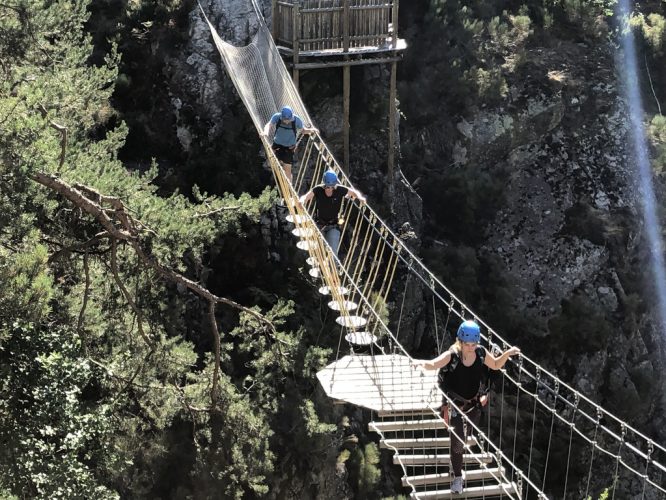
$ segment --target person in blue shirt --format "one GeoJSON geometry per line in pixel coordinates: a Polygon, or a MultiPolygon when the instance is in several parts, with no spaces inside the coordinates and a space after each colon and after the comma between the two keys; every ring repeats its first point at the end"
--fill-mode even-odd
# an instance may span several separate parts
{"type": "Polygon", "coordinates": [[[291,183],[292,181],[292,168],[298,135],[302,133],[309,134],[319,132],[316,128],[305,127],[301,118],[293,112],[292,108],[288,106],[284,106],[280,112],[274,114],[265,126],[263,132],[266,137],[270,136],[271,129],[274,128],[273,142],[272,147],[276,156],[281,163],[285,171],[286,176],[291,183]]]}
{"type": "Polygon", "coordinates": [[[334,172],[328,169],[323,175],[322,184],[314,187],[307,193],[300,197],[299,201],[302,205],[314,198],[313,215],[314,219],[332,250],[334,255],[337,256],[341,236],[340,223],[340,214],[343,198],[347,197],[353,199],[357,199],[361,203],[365,203],[366,199],[361,193],[354,189],[342,186],[338,184],[338,175],[334,172]]]}

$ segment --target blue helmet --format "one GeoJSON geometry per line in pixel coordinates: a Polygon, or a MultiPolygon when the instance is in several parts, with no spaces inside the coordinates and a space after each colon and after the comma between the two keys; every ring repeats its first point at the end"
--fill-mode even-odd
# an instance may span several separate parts
{"type": "Polygon", "coordinates": [[[323,181],[324,185],[329,187],[333,186],[333,187],[337,185],[338,183],[338,177],[336,173],[333,171],[329,170],[324,173],[323,177],[323,181]]]}
{"type": "Polygon", "coordinates": [[[457,338],[464,342],[471,342],[478,343],[480,340],[480,327],[476,322],[469,320],[462,322],[457,331],[457,338]]]}
{"type": "Polygon", "coordinates": [[[292,108],[288,106],[284,106],[281,111],[281,119],[286,120],[292,120],[294,115],[292,108]]]}

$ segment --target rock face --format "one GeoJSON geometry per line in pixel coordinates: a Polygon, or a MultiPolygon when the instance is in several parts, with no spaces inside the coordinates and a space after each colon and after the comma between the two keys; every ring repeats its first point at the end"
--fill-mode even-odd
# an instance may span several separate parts
{"type": "MultiPolygon", "coordinates": [[[[611,323],[620,324],[623,316],[630,313],[625,289],[634,288],[626,272],[627,257],[637,253],[642,231],[640,197],[634,177],[635,166],[627,150],[628,121],[626,105],[614,83],[613,60],[607,47],[591,48],[573,44],[564,50],[552,51],[540,49],[528,56],[528,75],[522,83],[515,83],[510,93],[516,97],[507,108],[483,112],[456,125],[459,133],[454,150],[459,152],[457,162],[461,167],[470,162],[486,162],[509,173],[504,204],[486,229],[485,242],[478,252],[499,256],[516,311],[528,318],[531,329],[528,335],[542,337],[552,336],[552,320],[561,315],[563,302],[575,295],[583,296],[589,305],[611,323]]],[[[653,318],[645,315],[640,321],[644,326],[633,325],[623,331],[618,327],[599,352],[582,353],[570,363],[577,367],[574,385],[587,395],[611,407],[613,402],[631,402],[625,416],[642,426],[640,415],[648,415],[655,404],[663,409],[658,418],[663,422],[664,386],[663,373],[664,362],[663,339],[659,339],[653,318]],[[649,388],[644,384],[647,376],[655,385],[649,388]]],[[[570,331],[573,336],[594,336],[596,331],[570,331]]],[[[546,364],[557,365],[555,356],[546,364]]]]}

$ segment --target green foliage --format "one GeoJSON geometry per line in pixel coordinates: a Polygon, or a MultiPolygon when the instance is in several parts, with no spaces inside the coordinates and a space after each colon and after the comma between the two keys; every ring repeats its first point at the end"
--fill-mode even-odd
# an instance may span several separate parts
{"type": "Polygon", "coordinates": [[[636,29],[641,33],[642,37],[652,52],[658,55],[663,54],[664,42],[666,35],[666,19],[661,14],[653,12],[646,16],[642,13],[633,14],[629,20],[629,23],[632,28],[636,29]]]}
{"type": "Polygon", "coordinates": [[[609,31],[607,19],[613,16],[617,0],[545,0],[543,4],[542,16],[544,29],[558,34],[575,31],[576,37],[598,39],[605,37],[609,31]]]}
{"type": "Polygon", "coordinates": [[[37,243],[37,233],[33,232],[11,250],[5,247],[0,247],[0,284],[4,292],[0,296],[0,318],[9,321],[13,318],[20,318],[24,321],[38,321],[46,316],[50,309],[49,303],[53,294],[53,281],[48,269],[47,262],[48,257],[46,247],[37,243]]]}
{"type": "Polygon", "coordinates": [[[326,366],[332,354],[331,349],[315,345],[307,346],[307,350],[304,359],[304,365],[302,373],[303,377],[312,379],[314,380],[317,372],[326,366]]]}
{"type": "Polygon", "coordinates": [[[364,447],[358,446],[353,449],[349,461],[350,476],[354,482],[355,489],[358,497],[363,498],[376,498],[378,494],[376,487],[381,476],[381,471],[378,466],[379,462],[379,451],[376,443],[368,443],[364,447]]]}
{"type": "Polygon", "coordinates": [[[0,349],[0,439],[3,443],[0,453],[0,481],[14,493],[24,497],[57,498],[119,498],[98,480],[93,470],[104,457],[106,447],[111,440],[110,409],[109,405],[94,405],[87,394],[92,380],[104,376],[92,365],[81,357],[82,341],[73,331],[57,327],[41,328],[29,323],[17,322],[11,325],[4,323],[0,327],[6,337],[0,349]]]}
{"type": "MultiPolygon", "coordinates": [[[[211,395],[214,366],[212,331],[196,297],[164,280],[128,245],[118,244],[112,261],[110,241],[98,222],[68,201],[31,180],[36,171],[52,174],[73,185],[83,185],[124,202],[127,213],[142,223],[137,238],[145,255],[166,268],[180,270],[196,282],[207,272],[212,244],[224,250],[230,240],[240,241],[270,203],[271,191],[267,188],[256,199],[246,194],[213,196],[195,187],[186,195],[160,192],[154,182],[159,172],[156,162],[147,171],[130,171],[117,159],[129,131],[109,103],[118,75],[119,55],[112,45],[104,57],[96,54],[84,27],[88,17],[88,1],[21,2],[17,7],[0,6],[0,283],[0,442],[0,490],[22,498],[231,497],[265,495],[274,463],[273,434],[289,375],[294,379],[292,360],[300,353],[299,334],[288,333],[285,320],[294,312],[291,304],[279,300],[267,314],[277,332],[249,316],[217,311],[224,322],[216,401],[211,395]],[[67,129],[66,145],[60,131],[67,129]]],[[[155,14],[168,16],[182,6],[180,2],[155,2],[155,14]]],[[[293,410],[311,418],[304,395],[295,395],[293,410]]],[[[310,359],[311,370],[326,357],[323,351],[310,359]]],[[[312,428],[313,435],[329,428],[321,424],[312,428]]],[[[138,2],[127,8],[142,8],[149,4],[138,2]]],[[[95,202],[97,195],[84,190],[95,202]]]]}
{"type": "Polygon", "coordinates": [[[666,118],[662,115],[655,115],[652,119],[648,128],[648,137],[654,150],[652,162],[652,167],[655,172],[660,175],[664,174],[666,170],[666,118]]]}
{"type": "MultiPolygon", "coordinates": [[[[608,500],[610,493],[609,488],[606,488],[600,495],[598,499],[599,500],[608,500]]],[[[589,496],[585,499],[588,500],[592,500],[592,498],[593,497],[589,496]]]]}
{"type": "Polygon", "coordinates": [[[442,51],[437,51],[438,57],[446,62],[442,69],[446,73],[447,93],[452,103],[473,105],[482,103],[496,104],[506,97],[508,89],[507,78],[522,62],[524,49],[533,30],[532,22],[526,5],[509,8],[506,2],[489,2],[482,0],[431,0],[430,16],[434,29],[444,30],[440,34],[447,39],[442,45],[442,51]]]}
{"type": "Polygon", "coordinates": [[[320,422],[315,410],[313,401],[305,400],[300,408],[303,423],[302,428],[306,435],[311,438],[312,437],[319,434],[329,434],[335,431],[337,427],[333,424],[328,424],[320,422]]]}

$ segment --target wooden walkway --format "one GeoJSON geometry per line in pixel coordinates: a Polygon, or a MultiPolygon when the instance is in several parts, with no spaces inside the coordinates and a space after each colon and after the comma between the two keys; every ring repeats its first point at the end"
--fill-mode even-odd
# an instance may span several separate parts
{"type": "Polygon", "coordinates": [[[402,412],[382,412],[377,421],[370,422],[368,426],[370,431],[378,433],[381,437],[380,448],[394,451],[393,463],[402,467],[404,472],[402,483],[404,487],[412,489],[411,498],[420,500],[431,499],[459,499],[463,498],[504,499],[520,499],[521,495],[518,485],[511,481],[503,467],[498,467],[494,455],[481,449],[475,437],[467,437],[466,444],[470,447],[465,449],[463,456],[463,474],[465,485],[462,493],[451,493],[452,476],[449,469],[450,461],[450,441],[448,429],[442,419],[432,412],[419,415],[415,413],[408,417],[402,412]]]}
{"type": "Polygon", "coordinates": [[[381,435],[380,447],[393,453],[393,463],[402,467],[404,472],[402,482],[404,487],[412,489],[411,499],[474,498],[502,498],[507,499],[520,498],[519,487],[508,478],[505,469],[496,464],[494,455],[482,450],[474,436],[467,439],[468,448],[463,454],[465,488],[462,494],[453,494],[450,489],[452,478],[449,472],[450,456],[450,440],[448,428],[438,414],[442,396],[437,388],[437,371],[423,371],[413,366],[409,357],[397,355],[348,355],[329,365],[316,374],[328,397],[374,410],[377,420],[368,423],[368,429],[381,435]]]}

